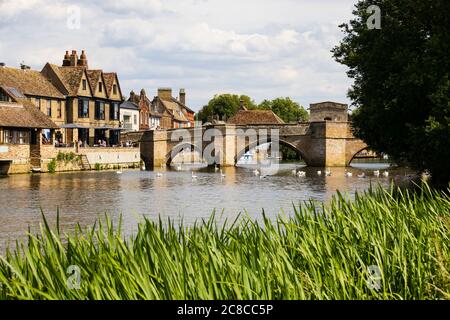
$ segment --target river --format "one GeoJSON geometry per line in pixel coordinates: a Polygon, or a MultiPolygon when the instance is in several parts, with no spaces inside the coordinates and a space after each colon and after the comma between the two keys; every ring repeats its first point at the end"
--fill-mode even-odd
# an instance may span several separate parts
{"type": "Polygon", "coordinates": [[[7,242],[23,238],[29,227],[35,232],[41,220],[40,209],[44,212],[51,222],[55,221],[56,211],[59,207],[61,227],[66,231],[73,229],[78,222],[82,227],[92,225],[97,218],[105,213],[116,219],[122,213],[124,233],[129,233],[136,229],[136,222],[144,215],[153,219],[170,217],[177,222],[182,220],[188,225],[201,218],[208,218],[215,209],[221,220],[225,218],[233,219],[238,213],[245,213],[255,218],[260,218],[263,208],[268,217],[275,217],[278,213],[293,214],[292,206],[306,200],[328,201],[338,189],[352,197],[356,191],[362,191],[378,183],[385,187],[389,186],[392,178],[403,177],[410,172],[406,168],[392,167],[385,163],[375,163],[356,163],[350,168],[331,168],[331,176],[317,175],[318,168],[301,168],[307,173],[305,177],[292,176],[292,169],[302,167],[302,163],[288,163],[280,164],[278,170],[263,170],[264,177],[254,175],[253,167],[229,167],[223,168],[224,177],[213,168],[193,168],[185,166],[179,171],[169,168],[159,168],[154,171],[125,171],[121,174],[113,171],[18,175],[0,177],[0,245],[4,247],[7,242]],[[377,169],[389,171],[389,177],[375,177],[372,172],[377,169]],[[345,177],[345,170],[352,172],[354,177],[345,177]],[[363,172],[367,174],[365,178],[357,177],[363,172]],[[192,171],[196,175],[197,179],[192,179],[192,171]]]}

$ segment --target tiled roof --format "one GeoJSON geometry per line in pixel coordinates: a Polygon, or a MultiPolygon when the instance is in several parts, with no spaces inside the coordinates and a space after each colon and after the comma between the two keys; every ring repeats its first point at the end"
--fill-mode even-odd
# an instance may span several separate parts
{"type": "Polygon", "coordinates": [[[180,113],[180,108],[181,108],[177,101],[170,101],[162,99],[160,99],[163,104],[166,108],[172,115],[176,121],[185,122],[189,122],[189,121],[181,111],[180,113]]]}
{"type": "Polygon", "coordinates": [[[60,78],[69,92],[69,95],[76,96],[78,92],[83,73],[85,69],[82,67],[73,67],[69,66],[61,67],[51,65],[52,67],[60,78]]]}
{"type": "Polygon", "coordinates": [[[19,90],[26,95],[48,97],[64,99],[64,95],[45,77],[41,73],[37,71],[31,70],[25,70],[13,68],[5,67],[0,67],[0,84],[6,87],[10,87],[15,88],[19,90]]]}
{"type": "Polygon", "coordinates": [[[120,106],[121,109],[138,110],[139,110],[139,105],[133,102],[129,101],[124,101],[126,102],[123,102],[120,106]]]}
{"type": "Polygon", "coordinates": [[[89,81],[90,86],[93,94],[95,93],[97,84],[102,74],[102,70],[86,70],[89,81]]]}
{"type": "Polygon", "coordinates": [[[52,120],[39,110],[36,106],[26,99],[18,99],[18,103],[12,103],[0,102],[0,127],[32,128],[49,129],[57,129],[58,127],[52,120]]]}
{"type": "Polygon", "coordinates": [[[240,110],[236,115],[229,119],[228,123],[233,124],[245,125],[252,124],[282,124],[285,122],[272,111],[270,110],[240,110]]]}
{"type": "Polygon", "coordinates": [[[110,96],[111,93],[113,88],[113,84],[116,76],[116,73],[103,73],[103,77],[105,82],[105,86],[107,91],[107,95],[110,96]]]}

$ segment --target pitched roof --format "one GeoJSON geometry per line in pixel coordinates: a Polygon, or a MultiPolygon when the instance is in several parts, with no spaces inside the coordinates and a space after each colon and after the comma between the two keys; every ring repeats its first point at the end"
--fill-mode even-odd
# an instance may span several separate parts
{"type": "Polygon", "coordinates": [[[236,115],[229,119],[228,123],[233,124],[245,125],[250,124],[281,124],[286,123],[282,119],[277,116],[273,111],[269,110],[240,110],[236,115]]]}
{"type": "Polygon", "coordinates": [[[62,81],[71,96],[77,96],[81,80],[85,69],[82,67],[78,67],[66,66],[62,67],[58,66],[50,65],[53,69],[57,75],[62,81]]]}
{"type": "Polygon", "coordinates": [[[64,95],[44,76],[40,72],[32,70],[25,70],[13,68],[5,67],[0,67],[0,85],[7,87],[11,87],[20,90],[23,94],[28,95],[46,97],[65,99],[64,95]]]}
{"type": "Polygon", "coordinates": [[[178,112],[180,111],[180,106],[183,107],[183,105],[182,104],[178,104],[178,101],[172,101],[174,100],[169,101],[164,99],[159,98],[162,103],[171,114],[174,118],[176,120],[182,122],[189,122],[189,121],[182,112],[178,112]]]}
{"type": "MultiPolygon", "coordinates": [[[[103,73],[103,77],[105,82],[105,86],[107,91],[107,95],[110,96],[112,92],[113,88],[114,81],[117,75],[116,73],[112,72],[110,73],[103,73]]],[[[118,88],[119,90],[120,92],[120,88],[118,88]]]]}
{"type": "Polygon", "coordinates": [[[178,104],[182,107],[186,109],[188,112],[195,113],[195,112],[184,104],[180,102],[180,101],[173,97],[172,98],[172,102],[174,102],[178,104]]]}
{"type": "Polygon", "coordinates": [[[139,110],[139,105],[133,102],[129,101],[126,101],[124,102],[120,105],[120,109],[139,110]]]}
{"type": "Polygon", "coordinates": [[[86,71],[91,89],[93,94],[95,93],[97,84],[102,74],[102,70],[86,70],[86,71]]]}
{"type": "Polygon", "coordinates": [[[32,128],[47,129],[57,129],[58,127],[52,120],[39,110],[36,106],[26,99],[18,99],[17,103],[12,103],[0,102],[0,127],[32,128]]]}

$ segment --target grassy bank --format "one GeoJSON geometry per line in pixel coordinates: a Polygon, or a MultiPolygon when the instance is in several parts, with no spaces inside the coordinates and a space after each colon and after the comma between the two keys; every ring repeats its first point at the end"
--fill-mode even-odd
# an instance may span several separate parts
{"type": "Polygon", "coordinates": [[[251,299],[450,299],[450,196],[432,190],[425,186],[422,191],[413,194],[406,191],[375,189],[351,201],[338,194],[327,208],[320,208],[309,203],[297,208],[291,218],[279,218],[275,223],[266,219],[260,224],[244,217],[220,227],[213,216],[210,220],[189,228],[176,227],[172,224],[143,220],[134,236],[124,239],[120,232],[120,226],[115,226],[107,219],[90,230],[78,231],[62,241],[57,228],[54,232],[44,223],[41,236],[33,236],[0,259],[0,298],[7,299],[251,299]],[[73,286],[68,286],[68,267],[80,269],[80,287],[76,290],[76,277],[69,277],[73,286]],[[374,269],[381,272],[379,279],[368,273],[374,269]]]}

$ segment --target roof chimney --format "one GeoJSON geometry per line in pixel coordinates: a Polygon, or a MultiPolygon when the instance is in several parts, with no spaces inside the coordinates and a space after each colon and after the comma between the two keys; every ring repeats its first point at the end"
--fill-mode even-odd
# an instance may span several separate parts
{"type": "Polygon", "coordinates": [[[170,100],[172,97],[172,89],[170,88],[158,88],[158,97],[161,99],[166,100],[170,100]]]}
{"type": "Polygon", "coordinates": [[[88,64],[87,57],[85,53],[85,50],[82,50],[82,52],[80,56],[80,60],[78,62],[78,66],[83,66],[87,68],[88,68],[88,64]]]}
{"type": "Polygon", "coordinates": [[[66,50],[63,61],[63,64],[61,65],[66,66],[70,66],[70,56],[68,50],[66,50]]]}
{"type": "Polygon", "coordinates": [[[181,88],[179,92],[179,99],[180,103],[183,103],[181,104],[186,105],[186,96],[185,89],[183,88],[181,88]]]}
{"type": "Polygon", "coordinates": [[[78,64],[78,57],[77,52],[76,50],[72,50],[72,54],[70,56],[70,66],[77,66],[78,64]]]}

